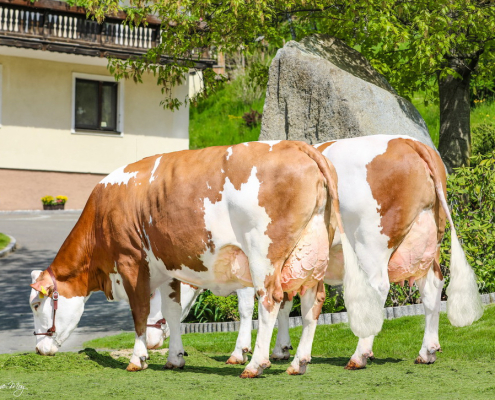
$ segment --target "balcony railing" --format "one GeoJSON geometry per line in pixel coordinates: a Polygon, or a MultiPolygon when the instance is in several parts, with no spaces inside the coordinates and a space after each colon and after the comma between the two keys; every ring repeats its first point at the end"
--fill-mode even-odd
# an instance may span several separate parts
{"type": "Polygon", "coordinates": [[[160,38],[159,32],[160,25],[150,24],[132,29],[122,24],[122,20],[109,18],[102,24],[86,18],[85,14],[64,13],[59,11],[33,9],[28,7],[0,3],[0,35],[7,35],[13,37],[36,38],[66,42],[82,43],[99,46],[139,49],[145,50],[155,46],[160,38]]]}

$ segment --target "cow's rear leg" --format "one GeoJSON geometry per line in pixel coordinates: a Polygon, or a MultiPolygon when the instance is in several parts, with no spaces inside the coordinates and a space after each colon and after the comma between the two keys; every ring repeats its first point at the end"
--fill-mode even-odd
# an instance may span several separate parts
{"type": "Polygon", "coordinates": [[[184,355],[185,352],[182,344],[180,327],[182,311],[180,295],[180,282],[174,279],[170,280],[160,286],[160,290],[162,297],[162,313],[167,321],[170,332],[169,350],[168,353],[167,362],[164,367],[164,369],[168,369],[183,368],[185,364],[184,355]]]}
{"type": "Polygon", "coordinates": [[[438,263],[434,261],[432,268],[430,268],[426,276],[415,281],[420,292],[425,312],[425,328],[424,337],[421,349],[418,356],[415,361],[416,364],[430,364],[436,361],[436,352],[441,350],[438,336],[441,295],[444,282],[438,263]]]}
{"type": "Polygon", "coordinates": [[[317,286],[306,290],[306,291],[301,297],[301,310],[303,322],[303,328],[300,342],[297,349],[294,359],[286,372],[291,375],[301,375],[305,373],[307,365],[311,360],[311,351],[318,318],[325,299],[325,290],[323,281],[320,281],[317,286]]]}
{"type": "Polygon", "coordinates": [[[280,308],[277,320],[278,320],[278,331],[277,336],[276,343],[271,356],[272,360],[288,360],[290,357],[289,349],[290,351],[292,348],[291,341],[289,333],[289,317],[293,304],[293,300],[285,299],[280,308]]]}
{"type": "Polygon", "coordinates": [[[264,294],[258,298],[259,316],[259,327],[254,350],[250,363],[246,367],[240,377],[243,378],[254,378],[262,374],[263,370],[270,367],[269,352],[270,341],[277,316],[281,303],[273,300],[271,296],[264,294]]]}
{"type": "MultiPolygon", "coordinates": [[[[365,237],[363,231],[359,229],[361,240],[355,244],[356,253],[363,270],[372,288],[376,290],[378,297],[373,301],[378,301],[380,307],[384,307],[390,287],[388,272],[388,263],[392,252],[391,248],[386,251],[377,251],[382,247],[378,246],[373,253],[369,246],[364,246],[360,243],[367,243],[361,236],[365,237]]],[[[363,337],[359,336],[359,341],[355,352],[347,364],[345,368],[351,370],[365,368],[368,359],[373,357],[372,347],[374,338],[374,334],[363,337]]],[[[366,302],[361,302],[362,307],[354,315],[364,327],[368,323],[374,325],[374,321],[369,321],[369,315],[366,302]]],[[[350,295],[348,288],[345,297],[346,302],[355,300],[350,295]]],[[[362,329],[366,332],[370,329],[362,329]]]]}
{"type": "Polygon", "coordinates": [[[252,319],[254,308],[254,299],[255,293],[254,288],[248,287],[237,290],[239,314],[240,316],[240,326],[235,348],[230,357],[225,364],[245,364],[247,361],[247,353],[251,351],[251,341],[252,319]]]}

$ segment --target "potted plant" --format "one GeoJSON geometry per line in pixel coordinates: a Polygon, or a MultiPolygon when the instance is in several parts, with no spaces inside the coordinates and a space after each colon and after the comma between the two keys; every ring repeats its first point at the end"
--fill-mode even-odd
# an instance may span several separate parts
{"type": "Polygon", "coordinates": [[[43,204],[43,209],[46,210],[63,210],[66,203],[68,199],[67,196],[63,196],[61,195],[54,198],[51,196],[45,196],[41,198],[41,200],[43,204]]]}

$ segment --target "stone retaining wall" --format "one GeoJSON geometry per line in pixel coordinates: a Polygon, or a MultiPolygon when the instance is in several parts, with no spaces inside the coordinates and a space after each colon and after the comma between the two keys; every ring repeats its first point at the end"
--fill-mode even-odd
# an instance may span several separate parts
{"type": "MultiPolygon", "coordinates": [[[[181,330],[182,334],[193,333],[226,332],[232,332],[239,331],[240,321],[232,322],[202,323],[181,323],[181,330]]],[[[416,304],[397,307],[388,307],[384,309],[384,314],[385,318],[390,320],[405,316],[424,315],[424,309],[422,304],[416,304]]],[[[340,313],[329,313],[320,315],[318,321],[318,325],[326,325],[349,322],[347,312],[340,313]]],[[[483,304],[495,303],[495,293],[481,295],[483,304]]],[[[289,322],[289,327],[292,328],[298,326],[302,326],[302,317],[290,317],[289,322]]],[[[446,313],[446,301],[442,301],[440,311],[446,313]]],[[[258,329],[258,320],[253,320],[252,325],[252,329],[258,329]]]]}

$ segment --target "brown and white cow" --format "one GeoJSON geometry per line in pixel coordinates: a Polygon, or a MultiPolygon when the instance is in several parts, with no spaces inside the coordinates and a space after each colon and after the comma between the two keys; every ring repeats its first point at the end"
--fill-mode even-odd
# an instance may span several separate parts
{"type": "MultiPolygon", "coordinates": [[[[56,335],[38,336],[37,351],[43,354],[53,354],[75,328],[83,312],[85,300],[94,291],[102,290],[109,299],[128,298],[135,324],[136,342],[128,371],[146,368],[146,324],[150,309],[150,294],[159,287],[162,297],[174,300],[163,305],[162,312],[168,322],[171,334],[168,367],[180,367],[184,365],[180,328],[180,281],[224,295],[244,286],[254,286],[260,303],[260,325],[253,357],[241,376],[252,377],[259,375],[269,364],[269,343],[276,317],[285,292],[300,292],[305,315],[302,344],[298,350],[297,362],[303,369],[309,360],[316,321],[323,302],[321,280],[328,264],[329,244],[333,239],[334,227],[338,225],[341,233],[347,265],[357,261],[343,231],[339,214],[335,172],[322,155],[312,147],[301,142],[278,142],[250,143],[165,154],[147,158],[114,171],[95,187],[78,221],[48,269],[39,274],[32,286],[31,301],[37,335],[56,326],[56,335]]],[[[374,291],[368,283],[367,291],[374,291]]]]}
{"type": "MultiPolygon", "coordinates": [[[[483,312],[474,274],[466,259],[458,239],[446,201],[446,176],[442,161],[434,150],[410,138],[385,135],[377,135],[324,143],[316,146],[333,164],[338,174],[340,206],[345,231],[371,284],[381,295],[378,303],[371,301],[360,293],[353,282],[360,274],[346,269],[345,278],[341,242],[337,231],[332,246],[324,283],[331,285],[345,284],[345,301],[349,314],[351,329],[360,339],[356,350],[346,368],[351,369],[363,368],[372,353],[373,336],[378,333],[367,320],[370,305],[382,309],[389,290],[389,282],[401,282],[408,280],[411,286],[414,282],[418,286],[424,306],[426,323],[423,342],[416,363],[431,363],[435,361],[437,352],[440,348],[438,334],[440,299],[444,281],[439,265],[439,247],[444,234],[446,218],[452,229],[451,281],[448,289],[448,317],[454,326],[465,326],[480,318],[483,312]]],[[[244,363],[251,343],[250,320],[254,304],[252,288],[238,290],[241,327],[236,346],[228,363],[244,363]]],[[[292,302],[288,300],[280,310],[278,335],[272,359],[288,359],[291,347],[288,320],[292,302]]]]}

